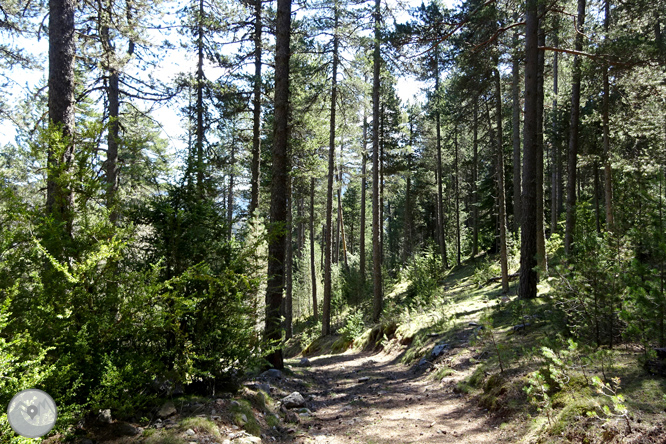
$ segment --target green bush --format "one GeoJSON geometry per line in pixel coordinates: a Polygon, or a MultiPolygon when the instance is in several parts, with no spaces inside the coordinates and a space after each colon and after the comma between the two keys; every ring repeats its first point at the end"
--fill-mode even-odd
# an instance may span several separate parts
{"type": "Polygon", "coordinates": [[[407,298],[409,305],[418,305],[424,303],[429,303],[436,294],[439,288],[439,281],[442,274],[442,264],[441,257],[436,251],[434,245],[430,244],[423,252],[413,255],[409,263],[406,268],[406,277],[410,282],[407,292],[407,298]]]}

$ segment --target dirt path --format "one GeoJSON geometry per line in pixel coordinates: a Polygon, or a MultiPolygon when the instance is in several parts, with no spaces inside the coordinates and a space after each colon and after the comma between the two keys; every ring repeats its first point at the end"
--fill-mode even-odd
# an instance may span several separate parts
{"type": "Polygon", "coordinates": [[[311,396],[312,416],[303,418],[300,428],[309,432],[297,435],[296,443],[361,443],[365,444],[432,443],[483,443],[514,442],[499,429],[496,422],[467,395],[455,393],[454,388],[461,376],[444,378],[441,382],[432,379],[420,366],[410,367],[399,363],[399,355],[382,353],[369,355],[349,352],[344,354],[310,358],[311,366],[303,370],[304,381],[312,384],[308,391],[311,396]]]}

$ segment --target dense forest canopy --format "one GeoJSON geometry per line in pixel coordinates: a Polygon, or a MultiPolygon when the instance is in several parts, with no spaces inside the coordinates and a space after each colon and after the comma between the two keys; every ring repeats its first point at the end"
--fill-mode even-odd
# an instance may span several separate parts
{"type": "Polygon", "coordinates": [[[639,0],[470,0],[443,2],[240,0],[58,0],[27,2],[8,0],[0,7],[0,318],[0,396],[7,402],[18,389],[41,385],[64,407],[62,420],[73,422],[86,412],[109,407],[124,413],[153,402],[143,389],[158,379],[210,391],[254,366],[283,367],[282,349],[299,325],[311,325],[323,336],[350,331],[350,319],[383,323],[399,306],[422,307],[438,296],[440,279],[465,262],[487,261],[488,279],[501,282],[502,292],[530,301],[548,284],[570,335],[600,347],[635,342],[647,352],[666,345],[666,236],[663,212],[666,163],[666,50],[661,23],[666,20],[666,2],[639,0]],[[397,282],[407,282],[400,303],[390,296],[397,282]]]}

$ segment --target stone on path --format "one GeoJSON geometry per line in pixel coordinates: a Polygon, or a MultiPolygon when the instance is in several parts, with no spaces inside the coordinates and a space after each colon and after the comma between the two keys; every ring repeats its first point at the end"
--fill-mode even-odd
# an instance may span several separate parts
{"type": "Polygon", "coordinates": [[[260,375],[267,378],[282,379],[283,376],[281,371],[277,369],[269,369],[260,375]]]}
{"type": "Polygon", "coordinates": [[[170,401],[164,403],[160,409],[158,413],[158,417],[165,418],[171,416],[177,413],[174,403],[170,401]]]}
{"type": "Polygon", "coordinates": [[[302,395],[298,392],[294,392],[289,395],[285,397],[281,400],[282,405],[287,409],[301,407],[305,407],[305,400],[302,395]]]}

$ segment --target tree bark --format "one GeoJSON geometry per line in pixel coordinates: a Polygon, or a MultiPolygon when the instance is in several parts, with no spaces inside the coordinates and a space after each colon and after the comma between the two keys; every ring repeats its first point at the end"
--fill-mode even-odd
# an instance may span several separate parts
{"type": "MultiPolygon", "coordinates": [[[[49,0],[49,43],[48,104],[49,120],[53,130],[62,135],[62,146],[49,145],[47,149],[47,182],[46,213],[53,217],[55,221],[63,223],[66,236],[71,237],[73,219],[72,207],[74,198],[73,193],[64,179],[68,174],[73,164],[74,154],[75,103],[74,99],[75,77],[74,73],[75,55],[75,18],[76,0],[49,0]]],[[[52,251],[56,258],[62,258],[65,252],[52,251]]]]}
{"type": "MultiPolygon", "coordinates": [[[[573,235],[575,229],[576,217],[576,195],[577,173],[578,135],[580,115],[580,100],[581,72],[580,59],[578,55],[574,55],[572,74],[572,102],[570,126],[570,133],[568,155],[568,173],[567,194],[566,217],[566,227],[564,243],[565,249],[565,254],[570,255],[572,251],[573,235]]],[[[575,51],[582,51],[582,28],[584,24],[585,16],[586,0],[578,0],[578,8],[577,31],[575,39],[575,51]]]]}
{"type": "Polygon", "coordinates": [[[203,99],[204,77],[203,67],[204,55],[204,31],[203,27],[204,5],[204,0],[200,0],[199,6],[197,46],[198,48],[198,56],[196,82],[197,86],[196,119],[196,163],[197,193],[201,199],[204,195],[204,162],[203,155],[204,133],[204,110],[203,99]]]}
{"type": "MultiPolygon", "coordinates": [[[[559,217],[559,210],[560,206],[559,199],[559,194],[560,148],[558,130],[558,80],[558,52],[554,50],[553,57],[553,117],[552,130],[553,134],[551,156],[551,224],[550,231],[551,235],[557,231],[557,225],[559,217]]],[[[554,27],[554,36],[553,47],[557,48],[559,45],[559,20],[556,16],[554,27]]]]}
{"type": "Polygon", "coordinates": [[[293,228],[292,209],[292,180],[288,174],[287,206],[286,217],[287,215],[286,225],[287,232],[285,248],[285,287],[284,310],[284,319],[285,339],[290,339],[293,335],[293,256],[292,233],[293,228]]]}
{"type": "Polygon", "coordinates": [[[381,316],[383,304],[382,285],[381,254],[380,235],[380,223],[379,216],[380,212],[379,203],[379,150],[380,90],[380,67],[381,61],[380,48],[381,30],[380,26],[381,12],[381,0],[375,0],[374,21],[373,78],[372,103],[373,101],[373,193],[372,197],[373,215],[372,233],[373,249],[373,321],[378,322],[381,316]]]}
{"type": "MultiPolygon", "coordinates": [[[[499,215],[500,241],[500,257],[502,289],[502,293],[508,293],[509,289],[507,249],[507,231],[504,174],[504,161],[503,138],[501,87],[501,81],[499,68],[494,70],[495,86],[496,115],[497,135],[496,143],[497,147],[497,181],[498,193],[499,215]]],[[[499,59],[495,61],[499,64],[499,59]]]]}
{"type": "Polygon", "coordinates": [[[478,105],[479,97],[477,93],[474,98],[473,113],[473,148],[472,171],[472,217],[473,221],[472,256],[475,257],[478,253],[479,225],[478,192],[478,121],[478,105]]]}
{"type": "Polygon", "coordinates": [[[366,279],[366,250],[365,245],[366,223],[366,199],[367,177],[367,131],[368,125],[365,107],[364,105],[363,128],[363,142],[362,165],[361,192],[360,224],[359,243],[359,261],[361,284],[359,291],[359,296],[362,296],[364,291],[366,279]]]}
{"type": "Polygon", "coordinates": [[[537,8],[538,0],[528,0],[526,12],[525,63],[525,104],[523,162],[523,186],[521,196],[521,210],[522,214],[521,235],[521,248],[519,294],[520,299],[535,298],[537,294],[536,251],[537,224],[536,191],[537,184],[536,175],[537,127],[538,51],[538,19],[537,8]]]}
{"type": "MultiPolygon", "coordinates": [[[[272,149],[272,171],[270,217],[270,231],[268,251],[268,278],[266,298],[265,339],[274,345],[278,345],[281,340],[280,310],[283,296],[285,279],[285,226],[287,218],[288,160],[289,81],[290,38],[291,18],[291,0],[277,0],[276,32],[275,81],[274,106],[274,141],[272,149]]],[[[284,368],[282,350],[278,348],[265,357],[274,368],[284,368]]]]}
{"type": "MultiPolygon", "coordinates": [[[[536,187],[537,225],[537,265],[544,276],[547,275],[547,259],[545,249],[544,206],[544,134],[543,130],[544,98],[544,81],[545,55],[544,51],[539,51],[538,56],[537,81],[537,142],[536,165],[536,178],[537,182],[536,187]]],[[[540,19],[538,34],[538,45],[541,47],[545,46],[545,32],[543,24],[540,19]]],[[[539,2],[538,13],[540,17],[544,17],[545,13],[545,6],[543,2],[539,2]]]]}
{"type": "Polygon", "coordinates": [[[331,278],[332,256],[332,216],[333,194],[333,186],[335,171],[335,142],[336,120],[337,88],[338,50],[339,46],[338,29],[338,5],[336,0],[334,3],[334,25],[333,48],[330,113],[328,175],[326,214],[325,264],[324,275],[324,290],[322,314],[322,335],[326,336],[331,333],[330,326],[330,314],[332,283],[331,278]]]}
{"type": "Polygon", "coordinates": [[[262,52],[263,48],[262,43],[262,0],[255,0],[254,47],[254,68],[253,91],[253,134],[252,149],[251,172],[251,196],[249,208],[249,217],[253,217],[259,203],[260,173],[261,145],[261,119],[262,57],[262,52]]]}
{"type": "MultiPolygon", "coordinates": [[[[609,75],[609,65],[603,67],[603,94],[602,115],[603,137],[604,167],[604,188],[606,216],[606,229],[612,232],[614,227],[613,204],[612,172],[610,146],[609,111],[610,88],[609,75]]],[[[610,0],[606,0],[605,5],[605,16],[604,21],[605,41],[609,38],[608,36],[610,24],[610,0]]]]}
{"type": "Polygon", "coordinates": [[[456,229],[457,241],[456,245],[457,251],[457,265],[460,266],[461,264],[461,241],[460,218],[460,207],[459,203],[460,198],[459,193],[459,180],[458,151],[457,125],[454,129],[454,174],[454,191],[455,195],[456,217],[456,229]]]}
{"type": "MultiPolygon", "coordinates": [[[[448,269],[448,264],[446,238],[444,227],[443,191],[442,157],[441,140],[441,118],[439,108],[439,103],[436,103],[435,118],[436,116],[436,127],[437,175],[437,190],[438,194],[437,201],[438,220],[437,225],[437,229],[440,246],[440,252],[444,269],[448,269]]],[[[439,94],[439,47],[436,45],[435,52],[435,95],[439,94]]]]}
{"type": "Polygon", "coordinates": [[[315,249],[315,240],[314,221],[315,217],[314,212],[315,179],[315,178],[311,176],[310,191],[310,259],[311,279],[312,297],[314,321],[317,322],[319,318],[318,312],[317,291],[316,264],[315,249]]]}
{"type": "Polygon", "coordinates": [[[229,185],[227,199],[227,209],[228,231],[227,235],[230,241],[232,237],[233,227],[233,222],[234,188],[234,182],[235,178],[233,170],[235,165],[235,147],[233,142],[231,146],[230,159],[230,164],[231,170],[229,176],[229,185]]]}
{"type": "MultiPolygon", "coordinates": [[[[412,154],[408,152],[408,155],[406,178],[405,201],[403,236],[404,236],[402,253],[402,259],[403,263],[406,263],[411,253],[412,239],[412,226],[411,181],[412,159],[412,154]]],[[[410,149],[413,149],[414,137],[414,115],[410,110],[409,119],[409,137],[410,149]]]]}
{"type": "MultiPolygon", "coordinates": [[[[513,193],[514,215],[514,223],[513,230],[518,234],[522,218],[521,207],[521,155],[520,150],[521,146],[520,137],[520,116],[521,112],[520,99],[520,71],[519,54],[517,49],[518,45],[518,30],[516,29],[513,36],[513,40],[514,52],[512,70],[512,135],[513,157],[513,193]]],[[[513,20],[517,20],[516,16],[513,20]]]]}

